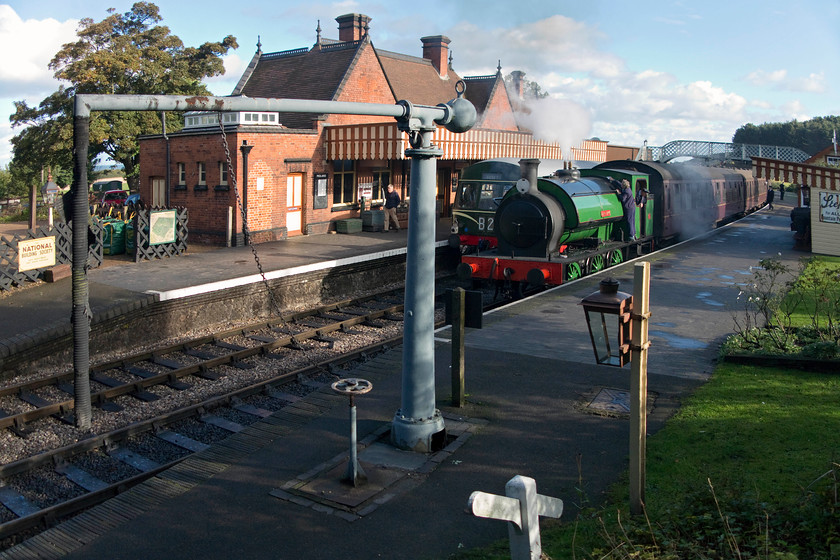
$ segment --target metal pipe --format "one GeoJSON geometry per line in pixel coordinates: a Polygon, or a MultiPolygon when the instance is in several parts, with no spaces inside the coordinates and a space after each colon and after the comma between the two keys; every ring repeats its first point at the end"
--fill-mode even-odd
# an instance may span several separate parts
{"type": "MultiPolygon", "coordinates": [[[[171,192],[171,159],[170,140],[167,134],[166,121],[166,112],[162,112],[162,130],[166,145],[166,162],[165,191],[164,204],[167,209],[171,206],[171,198],[170,200],[171,192]]],[[[152,200],[148,202],[151,204],[154,203],[154,192],[152,192],[152,200]]]]}
{"type": "Polygon", "coordinates": [[[91,314],[89,306],[89,287],[87,281],[89,208],[87,178],[87,166],[89,143],[89,116],[74,116],[74,174],[72,224],[72,312],[71,317],[74,336],[74,391],[75,425],[82,430],[91,430],[91,402],[89,372],[89,338],[91,314]]]}
{"type": "Polygon", "coordinates": [[[248,245],[249,241],[248,237],[250,229],[248,223],[248,156],[254,145],[247,145],[247,140],[244,140],[240,148],[242,153],[243,161],[242,199],[242,229],[244,245],[248,245]]]}
{"type": "Polygon", "coordinates": [[[435,246],[429,241],[435,239],[435,197],[436,159],[444,152],[431,144],[432,130],[424,130],[419,133],[421,140],[417,148],[406,150],[406,154],[411,158],[409,221],[406,261],[406,271],[401,406],[394,416],[391,442],[399,448],[422,452],[432,452],[434,435],[444,431],[444,422],[439,410],[435,408],[434,330],[434,296],[435,246]]]}
{"type": "Polygon", "coordinates": [[[125,111],[129,110],[142,111],[267,111],[305,113],[326,113],[387,116],[398,118],[408,117],[440,121],[451,115],[451,109],[445,106],[436,107],[414,106],[406,102],[393,105],[312,100],[251,98],[245,97],[182,96],[172,95],[116,95],[80,94],[75,96],[74,109],[77,117],[89,117],[92,111],[125,111]]]}
{"type": "Polygon", "coordinates": [[[90,111],[256,111],[387,116],[397,118],[400,130],[408,133],[414,149],[405,151],[412,159],[411,193],[412,201],[409,218],[408,254],[406,294],[407,321],[405,346],[410,347],[403,362],[403,408],[396,413],[392,435],[400,447],[422,451],[431,450],[431,437],[443,431],[443,418],[434,407],[434,357],[433,353],[435,201],[436,160],[443,152],[431,145],[431,137],[438,124],[453,132],[463,132],[472,127],[476,119],[475,107],[462,96],[465,86],[460,81],[456,86],[457,99],[435,107],[415,106],[405,100],[393,105],[290,99],[271,99],[236,97],[78,94],[74,99],[74,139],[75,161],[74,171],[73,278],[73,318],[75,386],[77,426],[90,428],[89,340],[90,320],[87,275],[87,223],[89,214],[87,195],[87,165],[90,111]]]}

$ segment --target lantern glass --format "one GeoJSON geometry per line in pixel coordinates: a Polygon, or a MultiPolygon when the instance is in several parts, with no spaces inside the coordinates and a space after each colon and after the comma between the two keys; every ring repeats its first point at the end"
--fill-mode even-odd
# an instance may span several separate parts
{"type": "Polygon", "coordinates": [[[623,292],[618,292],[618,282],[613,279],[606,279],[601,282],[599,291],[588,296],[581,301],[585,314],[592,344],[596,359],[598,364],[622,367],[629,362],[630,322],[632,303],[632,296],[623,292]]]}
{"type": "Polygon", "coordinates": [[[597,364],[620,366],[620,345],[618,344],[619,328],[619,315],[587,310],[586,314],[597,364]]]}

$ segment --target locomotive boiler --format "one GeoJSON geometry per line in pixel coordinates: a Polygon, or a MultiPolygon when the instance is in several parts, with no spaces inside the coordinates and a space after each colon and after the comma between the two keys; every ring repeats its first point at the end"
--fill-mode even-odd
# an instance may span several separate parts
{"type": "MultiPolygon", "coordinates": [[[[526,286],[558,285],[617,264],[685,235],[708,229],[759,207],[763,186],[747,171],[688,164],[664,164],[652,162],[615,161],[578,171],[559,170],[547,176],[537,177],[538,160],[520,160],[519,170],[520,177],[504,195],[494,199],[493,225],[498,246],[493,250],[462,255],[457,274],[464,280],[496,282],[520,291],[526,286]],[[621,193],[622,181],[629,187],[631,193],[621,193]]],[[[515,169],[507,167],[502,174],[509,178],[515,169]]],[[[501,173],[500,162],[493,167],[501,173]]]]}

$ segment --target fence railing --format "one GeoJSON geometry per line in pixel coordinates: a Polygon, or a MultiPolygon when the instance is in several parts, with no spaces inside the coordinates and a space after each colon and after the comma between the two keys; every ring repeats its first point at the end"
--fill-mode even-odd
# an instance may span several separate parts
{"type": "MultiPolygon", "coordinates": [[[[136,209],[129,207],[125,212],[130,218],[122,223],[131,223],[132,227],[128,228],[130,239],[126,239],[124,251],[133,257],[135,262],[178,256],[186,251],[188,232],[188,212],[186,208],[176,208],[167,212],[156,209],[136,209]],[[159,220],[162,225],[152,224],[154,214],[170,214],[173,220],[159,220]],[[156,226],[165,229],[165,237],[161,237],[155,230],[156,226]]],[[[36,282],[49,267],[20,271],[19,242],[46,237],[55,236],[55,264],[72,264],[72,229],[66,222],[58,221],[53,227],[41,226],[24,234],[16,234],[9,236],[0,236],[0,291],[5,291],[28,282],[36,282]]],[[[107,245],[109,254],[114,254],[114,228],[97,216],[89,222],[88,237],[89,246],[88,261],[89,269],[102,266],[107,245]]]]}
{"type": "MultiPolygon", "coordinates": [[[[72,264],[72,229],[66,222],[56,222],[53,227],[41,226],[33,230],[27,230],[26,234],[17,234],[10,236],[0,236],[0,291],[8,290],[13,287],[38,280],[48,267],[22,271],[19,270],[20,257],[18,248],[20,242],[34,239],[55,236],[55,258],[56,264],[72,264]]],[[[103,264],[103,228],[98,222],[92,221],[89,226],[88,235],[89,250],[88,255],[88,262],[89,268],[97,268],[103,264]]]]}

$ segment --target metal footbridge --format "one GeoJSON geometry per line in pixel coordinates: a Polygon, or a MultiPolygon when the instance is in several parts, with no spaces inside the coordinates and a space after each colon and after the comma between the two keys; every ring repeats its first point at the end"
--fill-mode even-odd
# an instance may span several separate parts
{"type": "Polygon", "coordinates": [[[759,157],[801,163],[808,159],[810,155],[797,148],[786,146],[771,146],[765,145],[683,140],[669,142],[661,147],[649,147],[650,159],[655,161],[666,162],[679,157],[690,157],[712,161],[740,161],[749,162],[751,157],[759,157]]]}

